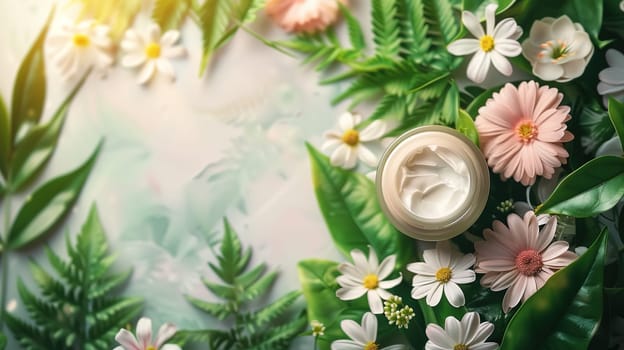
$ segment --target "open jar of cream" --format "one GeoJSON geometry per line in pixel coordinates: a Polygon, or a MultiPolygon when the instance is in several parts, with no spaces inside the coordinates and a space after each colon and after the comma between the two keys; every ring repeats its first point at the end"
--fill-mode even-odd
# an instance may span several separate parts
{"type": "Polygon", "coordinates": [[[376,177],[377,192],[382,209],[390,221],[402,232],[414,238],[429,241],[436,241],[448,239],[465,232],[477,219],[485,207],[489,192],[489,173],[486,161],[478,147],[463,135],[451,128],[440,126],[424,126],[410,130],[399,137],[388,147],[380,161],[376,177]]]}

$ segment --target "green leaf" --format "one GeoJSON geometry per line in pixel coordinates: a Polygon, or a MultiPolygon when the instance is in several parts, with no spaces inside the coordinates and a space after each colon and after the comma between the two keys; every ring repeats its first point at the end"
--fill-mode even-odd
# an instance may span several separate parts
{"type": "Polygon", "coordinates": [[[398,56],[400,44],[399,33],[399,26],[398,22],[395,18],[397,9],[395,0],[372,0],[372,14],[374,41],[376,45],[376,52],[380,55],[390,57],[398,56]]]}
{"type": "Polygon", "coordinates": [[[82,86],[88,75],[87,73],[74,88],[70,94],[57,110],[51,120],[47,123],[43,125],[37,125],[30,129],[28,133],[16,146],[12,164],[12,191],[19,191],[32,180],[37,173],[45,166],[51,157],[56,147],[68,110],[73,99],[82,86]]]}
{"type": "Polygon", "coordinates": [[[54,13],[54,8],[50,13],[44,26],[21,64],[17,74],[13,89],[11,116],[11,123],[12,131],[10,140],[14,140],[21,126],[27,122],[38,123],[41,117],[45,101],[46,91],[46,81],[44,57],[44,44],[48,29],[54,13]]]}
{"type": "Polygon", "coordinates": [[[331,166],[327,157],[320,153],[310,145],[307,145],[311,161],[313,181],[318,203],[333,240],[338,248],[345,256],[349,256],[351,250],[356,249],[367,251],[367,246],[371,245],[381,259],[393,254],[397,256],[396,270],[402,269],[406,264],[414,259],[413,241],[393,227],[383,214],[377,200],[375,185],[363,175],[331,166]]]}
{"type": "Polygon", "coordinates": [[[235,310],[231,308],[231,304],[223,304],[208,302],[191,296],[185,295],[186,300],[196,307],[204,311],[212,316],[222,320],[229,316],[235,310]]]}
{"type": "Polygon", "coordinates": [[[609,97],[608,106],[608,113],[611,121],[616,131],[623,149],[624,149],[624,104],[618,101],[611,97],[609,97]]]}
{"type": "Polygon", "coordinates": [[[14,249],[20,248],[32,242],[46,233],[58,223],[78,197],[94,165],[101,146],[100,144],[86,161],[76,169],[71,172],[51,180],[40,187],[25,201],[12,225],[7,238],[7,247],[14,249]]]}
{"type": "Polygon", "coordinates": [[[284,295],[270,304],[251,314],[244,317],[245,322],[248,326],[252,325],[256,327],[259,327],[267,325],[272,321],[283,316],[301,295],[300,291],[293,291],[284,295]]]}
{"type": "Polygon", "coordinates": [[[131,26],[136,16],[141,10],[144,0],[108,0],[104,1],[98,0],[72,0],[71,2],[81,4],[81,10],[77,19],[95,19],[97,23],[107,24],[110,28],[112,37],[117,40],[121,39],[127,28],[131,26]]]}
{"type": "Polygon", "coordinates": [[[7,338],[5,334],[4,333],[0,333],[0,350],[4,350],[6,348],[7,342],[7,338]]]}
{"type": "Polygon", "coordinates": [[[549,278],[545,285],[524,303],[516,313],[507,327],[500,349],[504,350],[525,349],[587,349],[590,341],[600,322],[603,310],[603,279],[607,237],[606,230],[600,236],[585,253],[574,262],[549,278]]]}
{"type": "Polygon", "coordinates": [[[461,109],[459,112],[458,117],[456,124],[456,129],[470,139],[475,145],[479,146],[479,135],[472,118],[465,110],[461,109]]]}
{"type": "Polygon", "coordinates": [[[463,11],[467,11],[483,15],[481,18],[484,18],[484,14],[485,8],[488,4],[492,3],[496,3],[498,6],[496,10],[496,14],[501,14],[511,7],[516,1],[514,0],[492,0],[488,1],[478,0],[462,0],[462,7],[463,11]]]}
{"type": "Polygon", "coordinates": [[[491,98],[494,92],[497,92],[502,87],[496,87],[485,90],[473,99],[466,109],[466,112],[471,116],[478,116],[478,109],[486,105],[487,100],[491,98]]]}
{"type": "Polygon", "coordinates": [[[189,11],[192,5],[190,0],[156,0],[154,6],[152,13],[152,18],[161,28],[164,32],[171,29],[178,29],[181,25],[189,11]]]}
{"type": "Polygon", "coordinates": [[[12,141],[11,120],[7,110],[3,99],[0,94],[0,173],[6,178],[10,157],[12,145],[12,141]]]}
{"type": "Polygon", "coordinates": [[[236,268],[236,264],[241,258],[242,251],[241,242],[229,223],[225,218],[223,223],[224,229],[224,234],[221,243],[221,255],[219,258],[220,268],[224,282],[230,283],[234,283],[236,275],[238,272],[236,268]]]}
{"type": "Polygon", "coordinates": [[[451,3],[447,0],[424,0],[424,16],[429,19],[430,27],[429,32],[432,36],[432,43],[442,49],[446,52],[446,46],[453,41],[459,32],[459,20],[454,16],[451,3]]]}
{"type": "Polygon", "coordinates": [[[200,74],[201,76],[209,64],[211,57],[215,50],[216,46],[227,32],[228,26],[230,22],[230,17],[231,9],[229,1],[219,0],[206,0],[199,11],[203,41],[203,53],[200,68],[200,74]]]}
{"type": "Polygon", "coordinates": [[[359,22],[347,8],[340,2],[338,2],[342,14],[347,24],[350,41],[353,48],[358,49],[363,49],[365,46],[365,41],[361,26],[360,26],[359,22]]]}
{"type": "Polygon", "coordinates": [[[611,208],[617,204],[624,195],[624,157],[604,156],[591,160],[563,179],[557,186],[551,195],[542,205],[537,208],[536,213],[547,213],[560,214],[577,217],[587,217],[596,215],[611,208]]]}
{"type": "Polygon", "coordinates": [[[233,11],[233,17],[243,24],[252,22],[255,20],[257,12],[262,9],[263,9],[267,0],[240,0],[234,4],[232,11],[233,11]]]}

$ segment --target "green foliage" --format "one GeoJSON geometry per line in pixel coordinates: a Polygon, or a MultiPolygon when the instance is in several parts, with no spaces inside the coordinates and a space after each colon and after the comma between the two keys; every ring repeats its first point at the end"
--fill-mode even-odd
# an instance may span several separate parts
{"type": "Polygon", "coordinates": [[[464,110],[460,110],[458,116],[456,125],[456,129],[470,139],[475,145],[479,146],[479,136],[473,120],[471,116],[464,110]]]}
{"type": "Polygon", "coordinates": [[[161,28],[164,31],[172,29],[178,29],[181,25],[192,7],[192,0],[156,0],[154,6],[152,13],[152,18],[161,28]]]}
{"type": "Polygon", "coordinates": [[[620,140],[620,142],[624,150],[624,104],[612,98],[609,98],[608,107],[608,111],[609,117],[613,125],[620,140]]]}
{"type": "Polygon", "coordinates": [[[363,175],[331,166],[327,157],[308,145],[308,149],[312,166],[312,175],[318,203],[333,240],[337,247],[345,256],[349,256],[351,250],[356,249],[367,251],[370,244],[381,259],[396,253],[397,258],[396,269],[400,270],[409,262],[415,260],[415,252],[412,239],[399,232],[385,217],[378,203],[374,184],[363,175]]]}
{"type": "Polygon", "coordinates": [[[331,102],[336,103],[351,99],[351,108],[366,100],[379,100],[378,106],[371,116],[375,119],[391,119],[399,121],[399,130],[425,124],[441,124],[454,125],[458,114],[447,112],[459,110],[457,85],[450,77],[450,71],[456,67],[461,60],[450,55],[445,47],[459,34],[458,16],[450,0],[373,0],[372,5],[372,36],[375,48],[372,54],[367,50],[360,24],[346,8],[341,8],[347,25],[350,42],[350,47],[341,44],[333,30],[313,35],[300,35],[291,40],[279,43],[280,46],[306,55],[304,63],[316,63],[316,70],[323,71],[339,64],[344,69],[338,74],[323,80],[322,84],[334,84],[347,81],[351,84],[331,102]]]}
{"type": "Polygon", "coordinates": [[[116,39],[120,39],[123,35],[127,28],[131,26],[137,14],[141,11],[143,0],[109,0],[105,1],[97,0],[72,0],[72,3],[80,3],[82,6],[78,19],[95,19],[97,22],[109,25],[111,30],[111,36],[116,39]]]}
{"type": "Polygon", "coordinates": [[[209,266],[221,281],[215,282],[206,278],[201,280],[208,289],[223,302],[209,302],[187,295],[187,300],[197,308],[220,320],[230,320],[235,325],[229,331],[213,329],[178,331],[174,341],[184,343],[188,342],[206,344],[211,349],[286,349],[294,337],[300,334],[307,325],[305,315],[293,315],[293,306],[302,293],[297,291],[289,292],[262,308],[251,310],[251,303],[256,299],[264,297],[269,291],[277,276],[277,272],[268,272],[264,262],[252,268],[250,262],[252,254],[251,248],[244,249],[238,237],[227,220],[224,220],[224,232],[216,264],[209,262],[209,266]]]}
{"type": "Polygon", "coordinates": [[[597,329],[602,316],[604,262],[606,253],[607,233],[603,232],[590,248],[574,262],[551,277],[544,286],[540,289],[522,305],[510,322],[501,344],[501,350],[526,349],[587,349],[590,341],[597,329]]]}
{"type": "Polygon", "coordinates": [[[109,254],[104,231],[95,206],[91,209],[88,218],[77,238],[76,243],[73,247],[68,237],[66,243],[69,260],[64,262],[51,248],[46,248],[46,254],[55,274],[50,273],[34,260],[30,265],[31,273],[41,292],[37,293],[30,290],[22,280],[18,279],[18,292],[32,321],[28,322],[7,314],[7,324],[24,349],[56,350],[69,349],[83,349],[87,350],[110,349],[114,342],[114,334],[139,315],[143,302],[140,298],[121,297],[116,293],[128,279],[131,271],[119,272],[111,271],[116,258],[109,254]]]}

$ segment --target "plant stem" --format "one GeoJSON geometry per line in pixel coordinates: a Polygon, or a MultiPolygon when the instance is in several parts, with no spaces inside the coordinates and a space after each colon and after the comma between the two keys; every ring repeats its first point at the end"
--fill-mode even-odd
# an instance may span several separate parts
{"type": "Polygon", "coordinates": [[[10,228],[11,214],[11,200],[10,181],[7,179],[7,190],[5,197],[3,209],[4,215],[4,238],[0,261],[1,267],[1,273],[0,300],[0,332],[4,332],[4,323],[6,311],[7,288],[8,272],[8,266],[9,262],[8,257],[8,250],[5,248],[8,243],[8,237],[10,228]]]}

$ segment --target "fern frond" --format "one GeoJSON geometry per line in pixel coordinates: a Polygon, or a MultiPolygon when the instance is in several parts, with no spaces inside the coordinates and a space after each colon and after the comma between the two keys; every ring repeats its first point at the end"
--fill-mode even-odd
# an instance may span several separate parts
{"type": "Polygon", "coordinates": [[[234,312],[236,311],[231,303],[221,304],[208,302],[186,295],[186,300],[199,309],[203,311],[220,320],[224,319],[234,312]]]}
{"type": "Polygon", "coordinates": [[[395,0],[373,0],[372,3],[373,39],[376,45],[376,52],[380,55],[388,57],[398,57],[401,43],[399,36],[399,24],[396,18],[397,7],[395,0]]]}
{"type": "Polygon", "coordinates": [[[426,23],[424,15],[424,7],[423,0],[398,0],[401,31],[401,36],[403,40],[402,48],[410,59],[417,63],[423,63],[427,61],[427,57],[430,56],[429,49],[431,45],[431,40],[427,36],[429,27],[426,23]]]}
{"type": "Polygon", "coordinates": [[[287,349],[290,342],[293,338],[302,333],[307,326],[307,318],[305,315],[299,317],[291,322],[275,327],[270,328],[268,332],[260,335],[261,342],[255,340],[249,341],[252,345],[245,349],[254,350],[270,350],[287,349]]]}
{"type": "Polygon", "coordinates": [[[241,316],[241,320],[248,328],[261,327],[278,318],[283,316],[301,295],[301,292],[297,291],[292,291],[263,308],[255,312],[241,316]]]}
{"type": "Polygon", "coordinates": [[[357,19],[353,15],[343,4],[339,2],[340,9],[343,16],[346,22],[348,28],[348,32],[350,41],[353,48],[359,50],[363,49],[366,45],[362,29],[357,19]]]}
{"type": "Polygon", "coordinates": [[[275,280],[277,276],[277,272],[271,272],[250,285],[250,286],[243,291],[242,296],[243,300],[252,300],[257,297],[261,295],[266,293],[272,285],[275,280]]]}
{"type": "Polygon", "coordinates": [[[60,277],[56,278],[34,261],[31,265],[32,275],[41,290],[41,298],[35,296],[20,279],[18,283],[18,291],[33,324],[14,318],[6,323],[25,349],[53,349],[57,350],[72,349],[109,349],[112,345],[115,333],[138,315],[142,307],[142,299],[118,297],[114,295],[114,290],[121,286],[129,277],[129,272],[112,273],[110,269],[115,257],[107,254],[107,244],[104,231],[98,217],[97,210],[93,207],[86,222],[77,238],[75,246],[66,238],[69,262],[61,260],[49,247],[46,251],[50,264],[60,277]]]}

